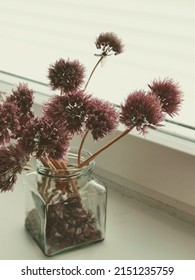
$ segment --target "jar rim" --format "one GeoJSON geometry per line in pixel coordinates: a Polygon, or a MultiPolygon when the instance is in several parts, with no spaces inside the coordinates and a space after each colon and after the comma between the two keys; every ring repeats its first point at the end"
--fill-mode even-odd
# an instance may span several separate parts
{"type": "MultiPolygon", "coordinates": [[[[78,159],[78,150],[80,150],[76,147],[71,147],[67,153],[67,157],[68,161],[67,168],[51,168],[46,166],[38,159],[36,160],[37,172],[38,174],[48,176],[50,177],[67,178],[77,177],[91,173],[92,173],[95,167],[95,161],[93,160],[87,164],[88,165],[82,167],[78,167],[77,161],[78,159]]],[[[83,149],[81,153],[81,163],[89,157],[91,156],[91,154],[88,150],[84,149],[83,149]]]]}

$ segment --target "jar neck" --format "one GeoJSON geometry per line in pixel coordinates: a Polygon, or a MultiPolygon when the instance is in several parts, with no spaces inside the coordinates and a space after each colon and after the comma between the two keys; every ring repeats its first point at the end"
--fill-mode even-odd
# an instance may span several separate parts
{"type": "MultiPolygon", "coordinates": [[[[37,161],[37,170],[38,174],[47,176],[52,177],[68,178],[79,177],[85,175],[90,175],[93,171],[95,167],[95,162],[91,161],[88,165],[81,168],[78,167],[78,148],[73,147],[68,151],[66,164],[65,161],[52,161],[49,165],[49,161],[47,167],[42,161],[38,160],[37,161]]],[[[82,162],[92,155],[91,154],[90,152],[86,150],[82,150],[80,159],[81,161],[82,162]]]]}

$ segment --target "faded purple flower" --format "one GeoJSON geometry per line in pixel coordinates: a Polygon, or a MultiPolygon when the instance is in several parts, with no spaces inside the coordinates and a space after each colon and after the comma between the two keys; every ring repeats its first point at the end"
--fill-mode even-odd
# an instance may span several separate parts
{"type": "Polygon", "coordinates": [[[25,166],[29,160],[29,155],[22,151],[18,146],[14,145],[8,145],[10,146],[0,148],[0,191],[2,192],[12,190],[15,182],[16,182],[17,178],[17,174],[21,173],[25,166]]]}
{"type": "Polygon", "coordinates": [[[20,83],[17,87],[17,88],[12,90],[12,94],[6,98],[6,101],[11,103],[15,103],[15,105],[19,108],[20,112],[20,114],[28,114],[26,113],[32,114],[31,109],[31,108],[33,104],[33,97],[34,91],[31,89],[29,89],[27,84],[20,83]]]}
{"type": "MultiPolygon", "coordinates": [[[[8,135],[4,138],[6,143],[6,137],[8,141],[11,138],[17,139],[21,134],[21,132],[26,124],[34,115],[32,111],[33,99],[33,90],[30,90],[26,84],[22,84],[21,82],[17,88],[12,90],[12,92],[9,96],[5,98],[0,110],[1,121],[0,122],[4,122],[3,123],[4,128],[0,123],[0,128],[1,134],[8,135]],[[6,132],[7,129],[7,134],[6,132]]],[[[2,140],[1,138],[0,143],[3,143],[3,138],[2,140]]]]}
{"type": "Polygon", "coordinates": [[[57,61],[49,67],[48,73],[48,77],[50,81],[50,86],[51,86],[53,90],[60,89],[65,93],[74,91],[80,88],[84,81],[84,72],[85,70],[83,64],[82,66],[78,60],[69,61],[71,60],[69,60],[65,61],[64,59],[60,59],[57,61]]]}
{"type": "Polygon", "coordinates": [[[45,105],[43,109],[45,116],[52,120],[55,123],[59,123],[65,127],[72,135],[76,132],[80,132],[81,129],[83,124],[86,117],[89,99],[90,95],[86,95],[84,91],[78,91],[76,92],[72,92],[67,95],[59,96],[55,95],[57,96],[52,97],[51,101],[46,104],[45,105]]]}
{"type": "Polygon", "coordinates": [[[56,123],[45,117],[39,119],[37,118],[30,122],[26,127],[20,140],[18,145],[26,152],[35,154],[38,159],[41,155],[46,155],[52,158],[56,159],[60,159],[66,154],[69,144],[70,137],[66,130],[60,126],[56,123]]]}
{"type": "Polygon", "coordinates": [[[21,138],[20,138],[18,142],[18,146],[26,153],[31,154],[35,151],[35,148],[37,148],[36,143],[37,142],[36,139],[37,138],[36,136],[39,124],[39,119],[37,118],[33,118],[27,123],[22,132],[21,138]]]}
{"type": "Polygon", "coordinates": [[[37,148],[37,152],[36,156],[39,157],[42,155],[46,154],[50,157],[56,159],[64,158],[63,157],[67,152],[69,145],[69,141],[70,137],[66,130],[65,129],[49,119],[45,118],[42,118],[39,123],[37,132],[36,137],[37,137],[36,142],[37,148]]]}
{"type": "Polygon", "coordinates": [[[123,52],[124,46],[122,42],[115,33],[111,32],[107,32],[105,33],[101,33],[96,39],[95,44],[97,48],[97,49],[101,49],[102,53],[100,55],[106,56],[111,54],[114,53],[115,55],[119,54],[123,52]]]}
{"type": "Polygon", "coordinates": [[[158,96],[158,97],[162,104],[162,107],[163,111],[171,116],[177,114],[180,109],[182,100],[182,92],[180,89],[179,85],[172,80],[167,78],[168,79],[160,80],[155,80],[149,85],[148,85],[151,90],[151,92],[158,96]]]}
{"type": "MultiPolygon", "coordinates": [[[[22,127],[19,120],[20,116],[24,118],[25,115],[21,113],[15,102],[11,102],[5,101],[3,105],[4,116],[4,120],[8,130],[9,130],[9,132],[10,138],[14,138],[16,139],[19,135],[21,131],[22,127]]],[[[26,122],[25,122],[22,124],[26,124],[26,122]]]]}
{"type": "Polygon", "coordinates": [[[141,91],[136,91],[128,95],[128,96],[123,106],[121,104],[120,122],[127,126],[129,128],[137,127],[136,128],[137,130],[143,132],[141,133],[146,133],[147,131],[147,127],[150,127],[155,128],[155,126],[159,126],[159,123],[164,120],[164,114],[163,114],[161,105],[160,101],[155,94],[148,94],[147,95],[145,91],[139,90],[141,91]]]}
{"type": "Polygon", "coordinates": [[[90,100],[88,107],[88,116],[86,122],[86,129],[90,130],[94,140],[98,140],[109,134],[114,132],[118,125],[118,114],[114,106],[109,103],[99,99],[95,98],[94,98],[90,100]]]}
{"type": "MultiPolygon", "coordinates": [[[[9,142],[11,138],[17,138],[22,128],[20,123],[19,116],[20,118],[20,113],[19,109],[15,103],[16,102],[10,102],[6,101],[1,105],[0,106],[0,144],[4,144],[3,145],[9,142]]],[[[26,115],[22,114],[23,117],[26,115]]]]}
{"type": "Polygon", "coordinates": [[[3,145],[7,143],[8,141],[9,143],[10,137],[8,127],[9,124],[7,122],[7,113],[4,109],[2,105],[0,105],[0,145],[3,144],[3,145]]]}

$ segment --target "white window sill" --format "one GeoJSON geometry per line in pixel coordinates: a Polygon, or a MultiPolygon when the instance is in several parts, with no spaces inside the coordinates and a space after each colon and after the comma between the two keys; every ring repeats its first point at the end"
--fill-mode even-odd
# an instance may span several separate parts
{"type": "Polygon", "coordinates": [[[112,186],[109,186],[108,201],[107,226],[106,237],[104,241],[75,251],[67,252],[51,258],[46,257],[41,251],[24,227],[24,215],[25,195],[24,197],[25,188],[20,177],[14,192],[1,194],[0,199],[0,225],[1,229],[0,248],[0,259],[14,260],[19,259],[38,259],[42,260],[47,259],[73,259],[109,259],[111,260],[118,259],[195,259],[195,236],[194,234],[195,227],[137,201],[121,194],[113,190],[112,186]]]}

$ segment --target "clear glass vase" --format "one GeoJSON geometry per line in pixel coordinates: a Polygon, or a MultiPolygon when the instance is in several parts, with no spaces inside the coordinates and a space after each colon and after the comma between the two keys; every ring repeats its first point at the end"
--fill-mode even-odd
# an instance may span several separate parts
{"type": "MultiPolygon", "coordinates": [[[[26,213],[25,226],[45,255],[49,256],[64,252],[65,251],[94,243],[103,240],[105,236],[106,215],[107,195],[106,187],[100,182],[94,178],[93,174],[95,165],[94,161],[90,163],[86,166],[81,168],[77,168],[77,158],[78,156],[77,149],[71,149],[68,155],[68,163],[67,168],[49,168],[44,166],[41,162],[37,161],[37,171],[26,175],[25,185],[27,185],[26,213]]],[[[90,156],[90,152],[82,151],[81,160],[83,160],[90,156]]]]}

